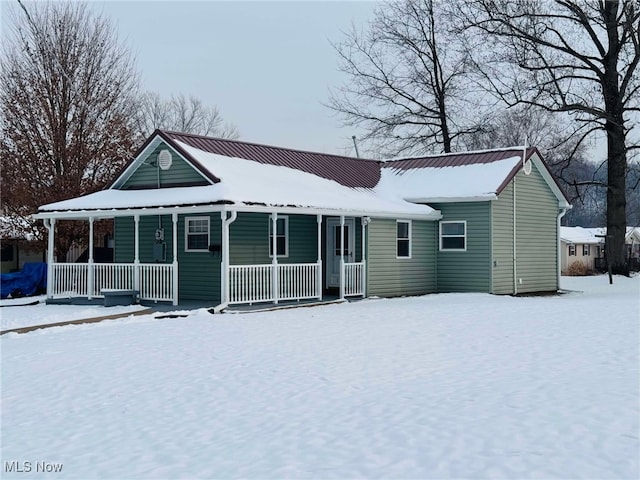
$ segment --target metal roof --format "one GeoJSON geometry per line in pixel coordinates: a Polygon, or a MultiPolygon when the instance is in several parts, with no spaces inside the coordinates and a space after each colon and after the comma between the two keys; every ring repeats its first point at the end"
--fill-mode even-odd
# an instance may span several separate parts
{"type": "Polygon", "coordinates": [[[374,188],[380,179],[380,166],[378,161],[368,160],[336,155],[304,151],[227,139],[216,138],[163,130],[159,130],[160,135],[171,140],[178,141],[203,151],[216,154],[256,161],[260,163],[287,167],[303,171],[327,179],[335,181],[347,187],[374,188]]]}
{"type": "MultiPolygon", "coordinates": [[[[383,168],[391,168],[401,170],[406,170],[420,168],[437,168],[489,163],[510,158],[523,155],[523,148],[511,148],[509,149],[485,150],[481,151],[454,153],[407,158],[388,161],[383,164],[383,168]]],[[[535,148],[527,148],[527,159],[537,150],[535,148]]]]}

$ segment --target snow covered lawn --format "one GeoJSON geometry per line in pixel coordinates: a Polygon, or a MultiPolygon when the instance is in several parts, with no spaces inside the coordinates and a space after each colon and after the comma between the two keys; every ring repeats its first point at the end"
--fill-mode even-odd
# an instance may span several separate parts
{"type": "Polygon", "coordinates": [[[146,308],[140,305],[108,307],[96,306],[62,305],[46,305],[44,296],[39,297],[28,297],[0,301],[0,330],[7,330],[36,325],[41,325],[73,320],[86,319],[124,313],[132,313],[146,308]],[[37,305],[14,306],[39,301],[37,305]]]}
{"type": "Polygon", "coordinates": [[[63,465],[54,478],[557,478],[639,479],[639,358],[640,278],[618,278],[610,287],[605,277],[563,279],[565,288],[582,291],[554,297],[511,298],[477,294],[454,294],[362,302],[252,314],[212,315],[201,310],[186,318],[155,319],[151,316],[2,336],[2,478],[43,478],[36,470],[37,462],[63,465]],[[31,474],[7,473],[7,462],[31,462],[31,474]]]}

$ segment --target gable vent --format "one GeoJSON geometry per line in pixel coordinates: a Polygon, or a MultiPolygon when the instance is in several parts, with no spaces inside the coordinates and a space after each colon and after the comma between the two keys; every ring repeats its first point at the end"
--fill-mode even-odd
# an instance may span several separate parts
{"type": "Polygon", "coordinates": [[[158,155],[158,164],[161,170],[167,170],[171,167],[172,163],[172,156],[169,150],[165,149],[161,151],[160,151],[158,155]]]}

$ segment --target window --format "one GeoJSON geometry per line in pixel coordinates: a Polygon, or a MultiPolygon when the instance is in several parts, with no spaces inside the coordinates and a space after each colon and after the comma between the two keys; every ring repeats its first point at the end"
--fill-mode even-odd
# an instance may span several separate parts
{"type": "Polygon", "coordinates": [[[568,248],[569,256],[576,256],[576,246],[574,245],[569,245],[568,248]]]}
{"type": "Polygon", "coordinates": [[[584,244],[583,246],[583,250],[582,255],[585,256],[590,256],[590,245],[588,244],[584,244]]]}
{"type": "Polygon", "coordinates": [[[466,221],[449,221],[445,222],[440,222],[440,250],[457,251],[466,251],[466,221]]]}
{"type": "Polygon", "coordinates": [[[209,225],[210,217],[187,217],[185,220],[185,251],[195,252],[198,251],[208,251],[209,241],[209,233],[210,229],[209,225]]]}
{"type": "MultiPolygon", "coordinates": [[[[279,216],[276,221],[276,241],[277,257],[288,257],[288,217],[284,216],[279,216]]],[[[269,216],[269,256],[273,258],[273,235],[272,228],[273,222],[269,216]]]]}
{"type": "Polygon", "coordinates": [[[397,249],[397,258],[411,258],[411,222],[398,220],[397,223],[397,233],[396,237],[397,249]]]}

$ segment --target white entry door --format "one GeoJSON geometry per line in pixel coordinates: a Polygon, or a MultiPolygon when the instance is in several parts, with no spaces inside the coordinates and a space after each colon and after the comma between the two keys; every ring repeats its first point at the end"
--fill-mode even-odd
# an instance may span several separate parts
{"type": "MultiPolygon", "coordinates": [[[[327,227],[326,236],[326,275],[327,287],[340,287],[340,256],[341,234],[340,218],[328,218],[326,223],[327,227]]],[[[351,263],[355,261],[355,218],[345,218],[344,233],[344,259],[345,263],[351,263]]]]}

